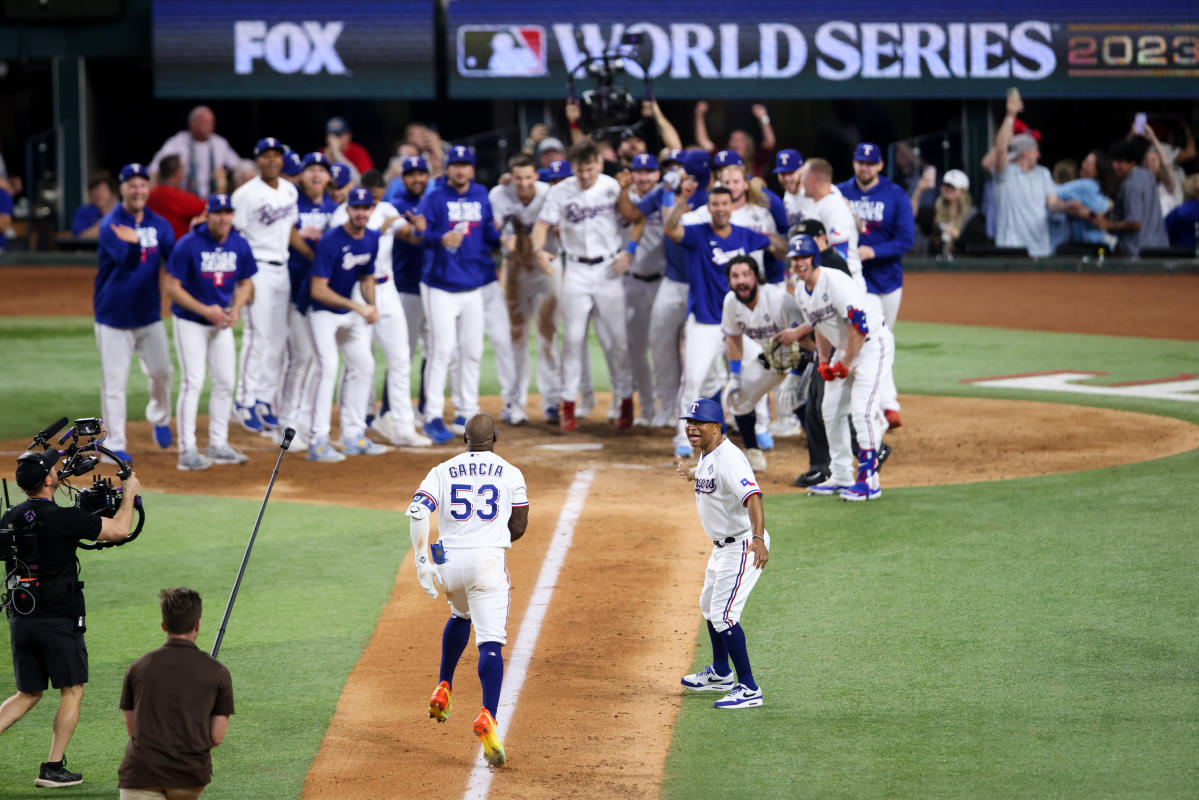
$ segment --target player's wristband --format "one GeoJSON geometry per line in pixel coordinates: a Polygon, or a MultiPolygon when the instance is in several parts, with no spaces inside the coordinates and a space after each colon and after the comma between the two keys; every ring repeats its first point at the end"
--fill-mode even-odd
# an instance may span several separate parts
{"type": "Polygon", "coordinates": [[[661,204],[663,208],[672,208],[675,204],[675,196],[673,192],[668,191],[664,191],[662,202],[661,204]]]}
{"type": "Polygon", "coordinates": [[[626,244],[625,250],[631,255],[635,254],[638,246],[638,242],[631,240],[626,244]]]}
{"type": "Polygon", "coordinates": [[[731,374],[740,374],[742,362],[738,359],[739,360],[729,360],[729,367],[731,374]]]}
{"type": "Polygon", "coordinates": [[[752,538],[756,540],[765,541],[763,536],[753,535],[753,537],[752,538]]]}

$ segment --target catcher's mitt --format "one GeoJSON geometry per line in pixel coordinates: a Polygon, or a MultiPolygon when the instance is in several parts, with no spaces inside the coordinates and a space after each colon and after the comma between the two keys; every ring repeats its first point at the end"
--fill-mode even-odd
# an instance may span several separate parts
{"type": "Polygon", "coordinates": [[[779,340],[773,338],[758,356],[759,361],[767,368],[779,372],[785,373],[793,369],[797,369],[813,360],[813,351],[803,349],[798,342],[787,345],[781,344],[779,340]]]}

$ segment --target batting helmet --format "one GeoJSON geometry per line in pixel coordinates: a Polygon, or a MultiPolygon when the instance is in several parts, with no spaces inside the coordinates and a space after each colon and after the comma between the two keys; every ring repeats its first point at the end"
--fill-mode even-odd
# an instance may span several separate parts
{"type": "Polygon", "coordinates": [[[793,237],[789,242],[787,257],[790,258],[805,257],[812,256],[815,264],[821,253],[819,247],[811,236],[801,234],[793,237]]]}

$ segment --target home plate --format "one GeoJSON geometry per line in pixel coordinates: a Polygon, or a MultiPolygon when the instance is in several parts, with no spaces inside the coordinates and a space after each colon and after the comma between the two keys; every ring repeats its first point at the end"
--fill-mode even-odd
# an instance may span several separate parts
{"type": "Polygon", "coordinates": [[[546,444],[536,445],[537,449],[542,449],[565,452],[586,451],[594,451],[603,449],[603,444],[599,443],[556,443],[554,444],[546,444]]]}

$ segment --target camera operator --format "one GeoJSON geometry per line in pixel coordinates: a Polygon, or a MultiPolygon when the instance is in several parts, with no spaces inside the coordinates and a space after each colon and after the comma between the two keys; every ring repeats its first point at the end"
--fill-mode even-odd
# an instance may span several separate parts
{"type": "Polygon", "coordinates": [[[0,733],[7,729],[38,703],[49,682],[62,693],[54,722],[48,762],[42,762],[36,787],[54,788],[82,783],[82,775],[66,770],[65,751],[77,723],[89,668],[85,643],[85,607],[75,551],[79,541],[120,541],[129,535],[134,519],[134,502],[141,485],[134,473],[124,479],[121,504],[112,518],[97,516],[77,508],[60,507],[53,499],[60,480],[54,468],[59,456],[56,450],[30,451],[17,458],[16,481],[29,499],[11,508],[0,520],[0,527],[35,530],[37,554],[18,554],[23,561],[35,563],[40,584],[35,590],[33,608],[8,607],[13,667],[17,693],[0,705],[0,733]]]}

